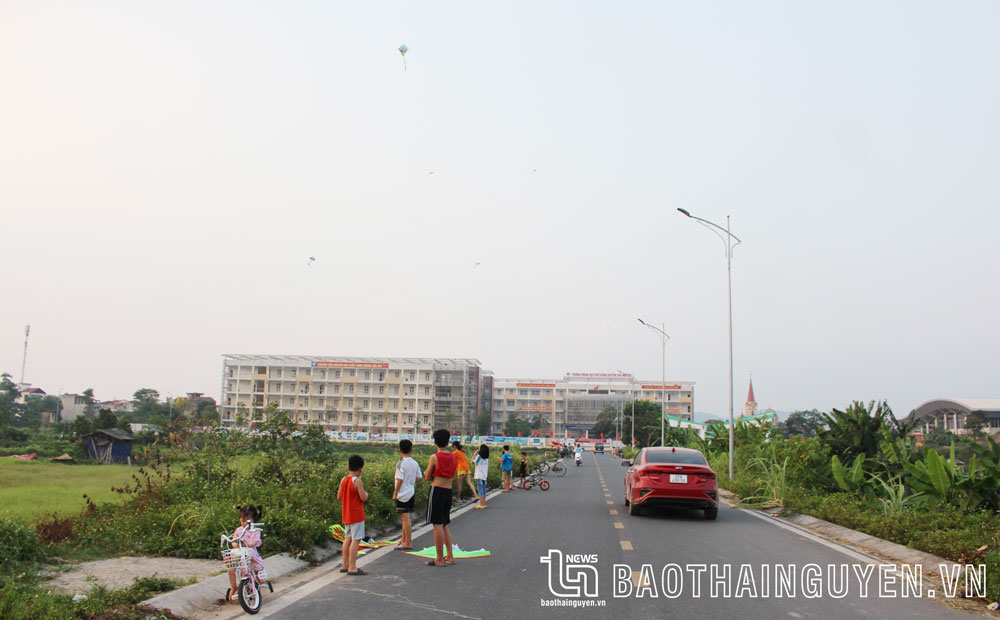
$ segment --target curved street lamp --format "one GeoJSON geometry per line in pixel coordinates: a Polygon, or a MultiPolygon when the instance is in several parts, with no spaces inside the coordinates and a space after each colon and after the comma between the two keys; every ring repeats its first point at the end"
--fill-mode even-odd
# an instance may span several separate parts
{"type": "Polygon", "coordinates": [[[663,352],[662,365],[661,404],[661,441],[660,446],[665,446],[665,428],[666,406],[665,362],[665,353],[666,341],[671,338],[665,332],[665,323],[662,329],[649,324],[638,318],[639,322],[646,327],[654,331],[660,335],[663,352]]]}
{"type": "Polygon", "coordinates": [[[679,212],[704,226],[724,241],[726,252],[728,283],[728,310],[729,352],[729,476],[731,480],[734,476],[734,441],[733,386],[733,349],[731,271],[731,260],[732,250],[741,243],[740,239],[730,232],[730,216],[726,216],[726,227],[724,228],[712,222],[693,215],[685,209],[677,208],[679,212]],[[721,233],[725,233],[724,237],[721,233]]]}

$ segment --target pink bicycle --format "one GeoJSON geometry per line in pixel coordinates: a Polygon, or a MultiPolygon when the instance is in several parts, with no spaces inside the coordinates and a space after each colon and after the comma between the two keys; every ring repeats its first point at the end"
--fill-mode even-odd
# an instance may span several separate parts
{"type": "MultiPolygon", "coordinates": [[[[274,591],[264,569],[257,571],[252,570],[250,556],[251,548],[245,546],[240,539],[233,539],[223,534],[220,539],[220,545],[222,549],[222,559],[227,569],[236,570],[237,593],[239,602],[244,611],[249,614],[255,614],[259,612],[262,606],[261,585],[266,583],[271,593],[274,591]]],[[[251,532],[264,523],[250,523],[251,532]]],[[[226,601],[232,595],[231,591],[227,588],[226,601]]]]}

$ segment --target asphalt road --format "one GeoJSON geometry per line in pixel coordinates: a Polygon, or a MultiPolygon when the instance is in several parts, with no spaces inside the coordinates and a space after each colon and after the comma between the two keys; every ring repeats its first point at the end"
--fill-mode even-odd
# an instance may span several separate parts
{"type": "MultiPolygon", "coordinates": [[[[517,490],[491,498],[488,510],[460,510],[452,522],[453,541],[464,549],[486,548],[494,554],[490,558],[458,560],[455,565],[441,568],[424,566],[422,559],[384,548],[360,560],[368,576],[339,575],[337,561],[281,583],[275,595],[266,595],[260,617],[293,620],[337,618],[548,618],[838,618],[973,618],[927,598],[891,596],[902,588],[891,572],[883,580],[889,596],[878,596],[878,569],[873,567],[866,598],[853,571],[871,564],[865,557],[746,511],[721,507],[717,521],[705,521],[700,511],[668,511],[646,516],[629,516],[623,505],[623,468],[617,458],[587,453],[581,467],[571,465],[566,477],[548,476],[551,490],[517,490]],[[709,571],[698,576],[696,564],[729,566],[730,576],[728,597],[722,584],[712,598],[709,571]],[[791,565],[796,578],[794,595],[778,596],[775,565],[791,565]],[[809,563],[821,567],[821,596],[809,598],[801,570],[809,563]],[[839,584],[839,570],[847,571],[847,594],[837,599],[827,591],[831,574],[839,584]],[[739,580],[740,567],[747,564],[758,596],[752,598],[749,579],[739,580]],[[589,607],[549,606],[551,602],[593,605],[589,607]],[[550,550],[561,552],[563,562],[579,566],[558,568],[559,557],[550,550]],[[668,598],[664,589],[664,572],[669,586],[675,598],[668,598]],[[648,577],[642,576],[643,564],[649,565],[648,577]],[[544,555],[554,564],[542,563],[544,555]]],[[[420,529],[414,542],[417,549],[433,544],[431,532],[420,529]]]]}

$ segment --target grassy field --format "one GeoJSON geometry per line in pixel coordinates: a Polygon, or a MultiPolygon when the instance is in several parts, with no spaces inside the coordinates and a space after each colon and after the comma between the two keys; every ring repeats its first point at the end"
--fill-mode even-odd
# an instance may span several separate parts
{"type": "Polygon", "coordinates": [[[65,515],[76,514],[86,506],[82,494],[90,496],[95,502],[118,501],[120,495],[110,490],[112,486],[122,486],[131,481],[131,475],[139,468],[120,465],[68,465],[38,461],[18,461],[10,459],[0,459],[0,512],[25,522],[33,522],[43,515],[54,513],[65,515]]]}

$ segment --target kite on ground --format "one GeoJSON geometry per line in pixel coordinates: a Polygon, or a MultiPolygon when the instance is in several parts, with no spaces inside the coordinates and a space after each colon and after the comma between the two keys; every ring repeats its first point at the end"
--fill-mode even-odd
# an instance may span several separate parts
{"type": "Polygon", "coordinates": [[[401,55],[403,59],[404,66],[404,70],[406,70],[406,67],[405,56],[408,51],[408,47],[404,44],[398,47],[398,50],[401,55]]]}
{"type": "MultiPolygon", "coordinates": [[[[465,559],[491,557],[491,552],[483,548],[476,550],[463,550],[459,548],[457,544],[453,544],[453,556],[457,559],[465,559]]],[[[432,546],[418,551],[404,551],[406,554],[424,558],[436,559],[436,548],[432,546]]]]}

